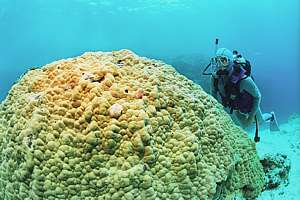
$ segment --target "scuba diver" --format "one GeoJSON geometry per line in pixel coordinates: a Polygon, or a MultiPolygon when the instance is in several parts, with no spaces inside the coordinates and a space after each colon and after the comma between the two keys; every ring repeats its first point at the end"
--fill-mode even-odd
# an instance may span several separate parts
{"type": "Polygon", "coordinates": [[[211,75],[211,95],[220,102],[225,108],[229,108],[230,114],[234,113],[238,121],[243,128],[246,128],[256,122],[256,132],[254,140],[257,142],[261,139],[258,136],[258,123],[269,122],[271,131],[279,131],[279,129],[274,112],[266,113],[262,113],[260,108],[261,94],[252,77],[251,76],[251,66],[249,61],[244,58],[236,51],[231,52],[231,51],[225,48],[219,48],[216,52],[214,57],[209,65],[205,69],[203,73],[205,75],[211,75]],[[209,74],[205,72],[211,64],[214,67],[213,72],[209,74]]]}

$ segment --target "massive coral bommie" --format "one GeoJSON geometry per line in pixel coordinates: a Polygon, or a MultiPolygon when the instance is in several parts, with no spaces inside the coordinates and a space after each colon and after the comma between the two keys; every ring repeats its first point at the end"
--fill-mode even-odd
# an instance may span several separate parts
{"type": "Polygon", "coordinates": [[[237,194],[253,200],[261,191],[263,186],[263,171],[256,152],[255,145],[243,130],[233,124],[230,118],[223,110],[221,105],[194,83],[178,73],[170,66],[158,61],[140,57],[127,50],[106,53],[102,52],[86,53],[81,56],[48,64],[40,69],[30,70],[14,85],[0,108],[0,199],[10,200],[27,199],[99,199],[134,200],[151,199],[205,199],[228,198],[237,194]]]}

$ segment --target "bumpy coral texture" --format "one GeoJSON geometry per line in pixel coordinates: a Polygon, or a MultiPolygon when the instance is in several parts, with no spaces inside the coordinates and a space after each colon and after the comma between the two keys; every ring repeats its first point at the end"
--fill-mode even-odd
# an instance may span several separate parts
{"type": "Polygon", "coordinates": [[[0,199],[8,200],[57,199],[66,199],[75,200],[84,199],[99,200],[103,199],[116,200],[186,199],[201,200],[227,198],[239,194],[249,199],[255,198],[262,191],[264,174],[256,152],[255,145],[243,130],[235,126],[220,104],[191,81],[176,72],[174,68],[159,61],[139,57],[127,49],[122,51],[86,53],[81,56],[56,62],[46,65],[40,69],[29,70],[12,88],[7,97],[2,103],[0,109],[0,199]]]}

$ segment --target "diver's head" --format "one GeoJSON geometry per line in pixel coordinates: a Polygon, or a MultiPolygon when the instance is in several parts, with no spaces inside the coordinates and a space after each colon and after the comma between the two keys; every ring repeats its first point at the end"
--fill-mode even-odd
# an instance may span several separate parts
{"type": "Polygon", "coordinates": [[[232,51],[229,50],[225,48],[219,48],[216,53],[215,57],[215,61],[217,66],[217,74],[222,75],[226,75],[227,73],[230,69],[233,63],[233,55],[232,51]]]}

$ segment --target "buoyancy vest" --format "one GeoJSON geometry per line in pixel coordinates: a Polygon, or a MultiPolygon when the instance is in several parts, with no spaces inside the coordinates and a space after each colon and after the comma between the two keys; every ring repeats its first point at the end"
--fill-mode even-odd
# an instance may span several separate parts
{"type": "Polygon", "coordinates": [[[219,83],[219,79],[218,78],[214,78],[214,82],[213,84],[215,89],[220,96],[221,98],[222,104],[224,107],[228,107],[230,110],[230,114],[232,114],[233,110],[238,110],[243,113],[248,113],[252,111],[254,99],[252,95],[246,91],[245,90],[241,91],[240,90],[240,82],[250,76],[250,74],[248,70],[244,70],[243,68],[239,66],[241,68],[235,70],[231,75],[226,83],[225,82],[224,89],[224,90],[225,95],[220,92],[218,87],[219,83]],[[243,76],[246,75],[245,77],[243,76]]]}

